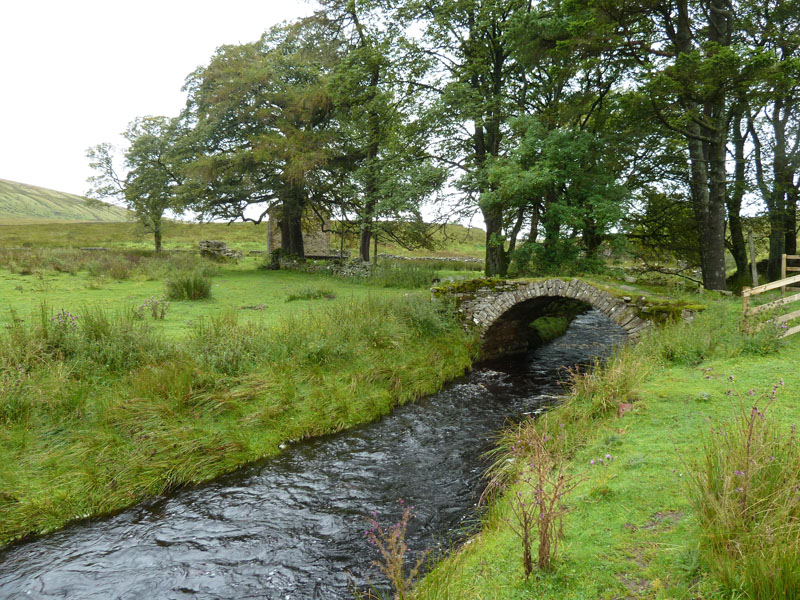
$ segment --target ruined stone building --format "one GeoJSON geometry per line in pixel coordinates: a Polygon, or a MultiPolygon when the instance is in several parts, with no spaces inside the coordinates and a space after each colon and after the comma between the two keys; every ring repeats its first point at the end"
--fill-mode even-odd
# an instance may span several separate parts
{"type": "MultiPolygon", "coordinates": [[[[338,255],[338,251],[331,247],[331,236],[332,222],[327,217],[323,228],[327,231],[322,231],[318,217],[313,214],[308,214],[303,223],[303,242],[305,257],[310,258],[328,258],[338,255]]],[[[281,247],[281,232],[279,224],[279,210],[268,211],[267,236],[267,247],[269,254],[281,247]]]]}

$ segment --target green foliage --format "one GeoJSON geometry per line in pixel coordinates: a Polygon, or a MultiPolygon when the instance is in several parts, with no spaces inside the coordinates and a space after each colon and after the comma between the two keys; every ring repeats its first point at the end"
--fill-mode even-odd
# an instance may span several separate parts
{"type": "Polygon", "coordinates": [[[100,144],[86,151],[92,168],[98,173],[89,179],[92,186],[89,195],[95,199],[116,198],[123,200],[131,211],[147,230],[153,232],[155,252],[160,252],[162,248],[162,220],[168,210],[177,215],[184,211],[184,203],[178,192],[178,186],[182,183],[181,164],[183,159],[185,138],[179,120],[150,116],[138,118],[130,123],[124,135],[130,145],[124,153],[127,172],[124,176],[117,174],[114,166],[113,147],[107,143],[100,144]]]}
{"type": "Polygon", "coordinates": [[[187,178],[180,191],[202,218],[245,219],[245,209],[250,205],[270,202],[276,210],[273,216],[281,221],[281,244],[286,253],[303,256],[302,219],[311,197],[325,193],[321,171],[330,160],[331,99],[325,87],[325,75],[340,53],[340,42],[324,19],[307,19],[296,23],[272,27],[256,43],[220,47],[209,64],[188,75],[186,86],[189,95],[186,116],[192,127],[189,135],[192,152],[184,170],[187,178]]]}
{"type": "Polygon", "coordinates": [[[186,271],[174,273],[168,276],[165,283],[166,287],[166,296],[171,300],[199,300],[211,298],[211,288],[212,284],[211,279],[202,273],[197,271],[186,271]]]}

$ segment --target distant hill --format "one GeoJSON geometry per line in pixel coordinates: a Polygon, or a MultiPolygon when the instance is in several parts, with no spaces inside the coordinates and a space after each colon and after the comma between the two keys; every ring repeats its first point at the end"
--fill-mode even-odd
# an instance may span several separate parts
{"type": "Polygon", "coordinates": [[[0,179],[0,224],[28,223],[61,221],[74,222],[123,222],[128,220],[128,211],[114,205],[93,201],[88,202],[84,197],[11,181],[0,179]]]}

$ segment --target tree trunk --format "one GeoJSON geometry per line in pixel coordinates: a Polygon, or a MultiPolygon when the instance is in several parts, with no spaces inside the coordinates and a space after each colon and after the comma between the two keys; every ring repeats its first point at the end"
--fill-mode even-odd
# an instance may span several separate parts
{"type": "Polygon", "coordinates": [[[785,232],[785,254],[797,255],[797,201],[789,194],[785,215],[785,224],[784,228],[785,232]]]}
{"type": "Polygon", "coordinates": [[[800,192],[796,187],[792,186],[787,195],[787,204],[785,230],[786,239],[785,246],[785,252],[788,254],[797,255],[797,205],[800,192]]]}
{"type": "Polygon", "coordinates": [[[156,254],[162,252],[162,231],[161,224],[160,220],[154,220],[153,225],[154,245],[156,254]]]}
{"type": "Polygon", "coordinates": [[[372,222],[362,222],[360,236],[359,257],[364,262],[370,262],[370,247],[372,235],[372,222]]]}
{"type": "MultiPolygon", "coordinates": [[[[726,290],[725,241],[725,207],[727,195],[727,174],[725,169],[727,129],[727,124],[723,124],[717,121],[718,130],[715,134],[715,141],[710,144],[710,168],[711,172],[709,196],[709,202],[704,241],[706,256],[707,274],[704,284],[707,289],[718,290],[726,290]]],[[[724,113],[724,105],[720,108],[724,113]]]]}
{"type": "Polygon", "coordinates": [[[502,227],[503,223],[502,210],[500,207],[492,207],[488,209],[482,209],[483,215],[487,227],[486,234],[485,267],[485,275],[488,277],[505,277],[507,273],[508,263],[502,233],[502,227]]]}
{"type": "Polygon", "coordinates": [[[786,220],[785,216],[778,206],[773,205],[769,210],[769,221],[770,225],[768,275],[770,281],[781,279],[782,254],[786,253],[786,237],[784,229],[786,220]]]}
{"type": "Polygon", "coordinates": [[[304,246],[302,226],[302,220],[304,204],[302,193],[302,188],[298,186],[293,186],[283,200],[280,223],[281,233],[281,249],[284,254],[304,258],[304,246]]]}
{"type": "Polygon", "coordinates": [[[744,281],[747,276],[748,261],[741,219],[741,208],[742,200],[747,188],[746,173],[747,162],[745,156],[745,136],[742,132],[741,127],[743,116],[741,109],[734,114],[732,130],[735,160],[733,190],[728,194],[727,203],[728,220],[731,239],[730,249],[736,264],[736,279],[744,281]]]}
{"type": "MultiPolygon", "coordinates": [[[[726,118],[726,98],[724,89],[720,87],[714,96],[701,104],[688,95],[681,97],[683,107],[687,114],[693,117],[685,127],[690,159],[690,187],[695,220],[699,236],[703,284],[706,289],[726,290],[725,263],[725,211],[727,179],[725,165],[728,126],[726,118]],[[705,125],[698,124],[701,117],[705,125]]],[[[682,55],[693,53],[694,36],[691,26],[691,13],[688,0],[679,0],[676,4],[678,12],[674,33],[676,48],[675,61],[680,61],[682,55]]],[[[707,14],[709,25],[707,32],[710,41],[723,46],[730,44],[730,26],[727,8],[722,0],[711,0],[711,9],[707,14]]]]}

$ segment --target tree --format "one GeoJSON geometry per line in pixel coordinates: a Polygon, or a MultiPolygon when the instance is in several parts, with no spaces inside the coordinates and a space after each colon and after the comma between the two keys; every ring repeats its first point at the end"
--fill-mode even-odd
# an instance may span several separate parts
{"type": "Polygon", "coordinates": [[[344,49],[342,56],[331,72],[328,87],[334,110],[332,127],[336,149],[328,170],[347,197],[337,207],[343,219],[353,220],[359,228],[359,257],[368,262],[372,238],[378,233],[406,247],[430,244],[429,228],[423,223],[420,208],[446,181],[446,170],[433,164],[429,148],[433,132],[426,119],[426,102],[429,98],[424,89],[416,89],[407,85],[424,77],[429,63],[408,41],[388,4],[380,0],[323,0],[324,15],[340,32],[344,49]]]}
{"type": "Polygon", "coordinates": [[[153,233],[155,252],[162,251],[162,221],[168,211],[179,215],[184,209],[184,204],[178,190],[182,182],[181,167],[184,133],[178,120],[161,117],[146,116],[138,118],[130,123],[123,135],[130,144],[124,153],[125,177],[120,176],[114,168],[114,149],[109,143],[103,143],[91,148],[87,152],[91,167],[99,173],[88,180],[92,186],[88,196],[96,199],[113,198],[122,200],[144,226],[153,233]]]}
{"type": "Polygon", "coordinates": [[[208,64],[188,76],[185,88],[189,96],[184,118],[192,130],[191,138],[193,158],[186,170],[187,180],[182,189],[192,207],[204,217],[261,222],[270,210],[279,218],[283,252],[302,257],[304,253],[302,231],[303,215],[308,205],[323,196],[326,183],[322,178],[321,168],[328,163],[331,153],[330,125],[332,106],[326,87],[326,76],[340,54],[339,40],[324,20],[309,18],[294,24],[274,27],[256,43],[221,47],[208,64]],[[253,205],[261,205],[261,213],[254,218],[245,211],[253,205]]]}
{"type": "Polygon", "coordinates": [[[636,73],[639,88],[649,96],[654,117],[685,140],[689,169],[689,190],[700,247],[701,266],[705,288],[726,289],[725,242],[726,201],[729,197],[726,165],[731,117],[738,96],[750,89],[754,74],[759,68],[758,53],[735,43],[740,24],[737,18],[737,7],[734,0],[657,0],[653,2],[623,2],[616,0],[603,0],[590,4],[596,11],[595,38],[635,57],[640,66],[636,73]]]}
{"type": "Polygon", "coordinates": [[[742,112],[746,112],[747,131],[755,148],[754,157],[756,186],[766,206],[770,224],[769,247],[769,276],[772,280],[780,278],[781,253],[797,254],[797,204],[800,197],[800,84],[800,42],[797,32],[800,27],[800,3],[796,0],[772,0],[765,2],[742,1],[743,38],[745,43],[763,50],[763,59],[768,62],[763,71],[764,76],[761,84],[748,95],[742,112]]]}

